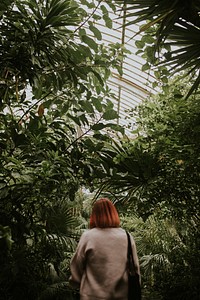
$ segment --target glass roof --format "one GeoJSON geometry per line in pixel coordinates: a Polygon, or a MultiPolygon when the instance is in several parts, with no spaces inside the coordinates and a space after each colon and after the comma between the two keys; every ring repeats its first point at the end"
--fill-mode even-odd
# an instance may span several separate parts
{"type": "MultiPolygon", "coordinates": [[[[117,122],[121,125],[127,126],[129,122],[125,119],[128,115],[127,110],[133,108],[149,95],[153,91],[150,83],[156,80],[155,79],[152,72],[145,72],[141,70],[142,66],[146,61],[140,56],[135,54],[138,50],[135,45],[135,41],[140,39],[142,35],[134,35],[139,32],[139,27],[136,25],[132,25],[127,27],[123,27],[123,21],[125,17],[122,14],[121,8],[117,9],[117,13],[112,12],[107,6],[107,8],[109,11],[109,17],[113,20],[113,25],[112,29],[106,27],[104,22],[102,18],[94,25],[101,31],[102,37],[102,42],[105,44],[114,43],[118,43],[124,45],[126,49],[130,51],[130,54],[128,54],[123,63],[123,74],[121,77],[117,71],[113,71],[111,76],[108,82],[108,84],[115,96],[114,102],[115,108],[118,111],[120,118],[117,122]]],[[[96,13],[102,16],[102,12],[99,8],[96,13]]]]}

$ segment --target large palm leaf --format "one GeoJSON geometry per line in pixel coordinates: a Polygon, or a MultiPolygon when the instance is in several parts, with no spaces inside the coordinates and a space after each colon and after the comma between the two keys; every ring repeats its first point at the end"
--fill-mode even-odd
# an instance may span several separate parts
{"type": "Polygon", "coordinates": [[[184,22],[189,22],[193,24],[198,27],[200,26],[200,18],[198,14],[200,9],[200,5],[198,0],[190,0],[192,1],[184,0],[169,1],[161,0],[146,0],[148,1],[140,0],[125,0],[123,1],[117,0],[117,2],[123,2],[124,4],[123,9],[127,11],[126,15],[127,19],[126,26],[146,21],[148,24],[141,28],[145,29],[151,26],[156,23],[159,23],[159,27],[157,33],[159,33],[158,37],[160,41],[168,36],[169,29],[173,27],[174,24],[179,23],[180,20],[184,20],[184,22]],[[131,17],[133,20],[129,21],[131,17]]]}
{"type": "Polygon", "coordinates": [[[199,39],[200,33],[200,29],[191,24],[180,21],[178,25],[175,25],[171,31],[168,36],[169,44],[174,47],[172,51],[165,57],[167,57],[161,64],[165,65],[170,66],[171,71],[178,72],[186,70],[190,74],[194,75],[195,81],[188,93],[188,97],[196,89],[197,89],[200,83],[200,37],[199,39]]]}
{"type": "Polygon", "coordinates": [[[165,59],[161,61],[162,65],[170,65],[175,72],[178,72],[182,70],[187,70],[189,74],[193,72],[195,81],[190,90],[188,96],[196,89],[198,88],[200,82],[199,67],[200,54],[199,47],[200,25],[200,18],[199,14],[200,8],[200,4],[198,0],[190,0],[192,1],[184,0],[169,1],[151,0],[146,1],[142,0],[126,0],[121,2],[127,4],[122,7],[126,10],[127,21],[125,25],[130,26],[137,23],[143,22],[139,32],[144,31],[157,24],[155,28],[155,33],[156,39],[155,50],[159,51],[167,40],[168,44],[176,47],[176,49],[172,48],[167,54],[165,59]]]}
{"type": "Polygon", "coordinates": [[[114,195],[123,195],[123,199],[129,199],[134,196],[137,191],[143,192],[142,191],[153,179],[155,175],[158,171],[159,167],[156,156],[155,157],[149,152],[147,148],[143,147],[140,143],[130,141],[130,144],[125,142],[119,143],[113,141],[113,145],[103,149],[99,154],[101,162],[101,166],[106,170],[107,170],[105,175],[101,182],[100,186],[99,193],[103,192],[108,191],[114,195]]]}

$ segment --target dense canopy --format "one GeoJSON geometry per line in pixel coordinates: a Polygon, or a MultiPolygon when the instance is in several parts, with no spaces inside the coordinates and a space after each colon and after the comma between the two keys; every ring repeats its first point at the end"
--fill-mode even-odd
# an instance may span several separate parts
{"type": "Polygon", "coordinates": [[[93,200],[101,196],[107,196],[114,202],[120,214],[121,226],[131,232],[136,241],[142,271],[142,291],[144,300],[199,300],[199,251],[200,247],[199,234],[200,161],[199,150],[200,113],[199,74],[199,16],[200,6],[198,0],[186,1],[131,0],[127,1],[47,0],[3,0],[0,4],[0,181],[0,300],[18,299],[23,300],[77,299],[77,294],[69,285],[69,263],[81,233],[87,228],[93,200]]]}

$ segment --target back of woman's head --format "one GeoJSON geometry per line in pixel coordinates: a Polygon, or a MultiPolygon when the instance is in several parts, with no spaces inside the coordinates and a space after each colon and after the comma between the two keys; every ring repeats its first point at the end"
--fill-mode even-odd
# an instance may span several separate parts
{"type": "Polygon", "coordinates": [[[119,227],[120,221],[118,213],[114,205],[109,199],[105,198],[101,198],[94,203],[91,216],[90,219],[90,228],[96,228],[94,227],[104,228],[115,227],[119,227]]]}

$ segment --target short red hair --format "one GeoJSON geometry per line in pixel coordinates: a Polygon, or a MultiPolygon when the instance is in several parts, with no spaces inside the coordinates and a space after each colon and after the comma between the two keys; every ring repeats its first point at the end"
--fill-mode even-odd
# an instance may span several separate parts
{"type": "Polygon", "coordinates": [[[119,216],[117,210],[112,202],[107,198],[101,198],[94,203],[92,211],[90,218],[90,228],[96,228],[94,227],[104,228],[115,227],[119,227],[120,221],[119,216]]]}

